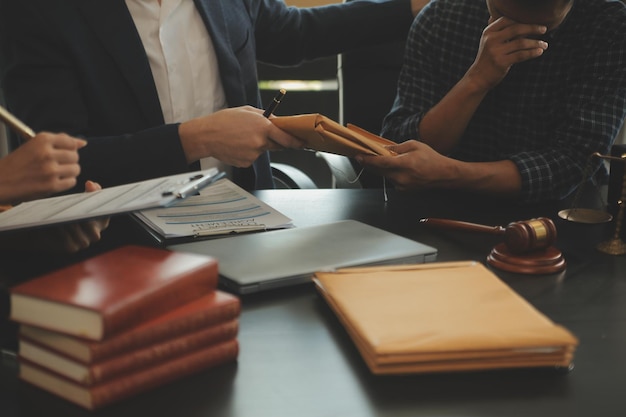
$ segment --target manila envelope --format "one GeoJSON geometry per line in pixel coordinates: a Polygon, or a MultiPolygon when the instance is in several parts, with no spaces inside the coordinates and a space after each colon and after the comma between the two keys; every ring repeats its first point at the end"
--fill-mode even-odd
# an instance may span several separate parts
{"type": "Polygon", "coordinates": [[[349,124],[345,127],[321,114],[304,114],[300,115],[271,117],[271,120],[276,126],[305,142],[304,148],[352,157],[358,154],[381,155],[396,155],[385,146],[394,145],[397,143],[371,133],[354,125],[349,124]]]}

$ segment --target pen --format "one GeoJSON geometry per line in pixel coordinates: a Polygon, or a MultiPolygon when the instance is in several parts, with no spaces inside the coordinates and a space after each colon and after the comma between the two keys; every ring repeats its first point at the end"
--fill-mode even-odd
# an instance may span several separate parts
{"type": "Polygon", "coordinates": [[[210,173],[197,175],[191,178],[189,184],[182,188],[175,194],[178,199],[184,199],[192,195],[196,194],[199,190],[225,176],[225,172],[221,172],[214,168],[210,173]]]}
{"type": "Polygon", "coordinates": [[[280,103],[282,99],[286,93],[286,89],[280,89],[272,101],[267,107],[263,115],[264,117],[269,118],[275,110],[280,103]]]}
{"type": "Polygon", "coordinates": [[[5,123],[13,130],[21,136],[26,140],[33,138],[35,136],[35,132],[21,121],[18,119],[7,110],[4,107],[0,106],[0,119],[5,123]]]}

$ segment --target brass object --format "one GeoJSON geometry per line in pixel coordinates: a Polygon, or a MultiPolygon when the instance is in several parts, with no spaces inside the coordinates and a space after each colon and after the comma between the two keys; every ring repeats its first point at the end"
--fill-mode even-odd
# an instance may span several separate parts
{"type": "Polygon", "coordinates": [[[582,208],[572,208],[559,211],[558,216],[562,219],[578,223],[596,224],[608,222],[612,220],[613,216],[609,213],[605,211],[601,210],[582,208]]]}
{"type": "Polygon", "coordinates": [[[528,224],[535,234],[537,241],[547,246],[552,243],[552,239],[547,245],[546,242],[548,242],[548,231],[544,223],[541,220],[533,219],[529,221],[528,220],[528,224]]]}

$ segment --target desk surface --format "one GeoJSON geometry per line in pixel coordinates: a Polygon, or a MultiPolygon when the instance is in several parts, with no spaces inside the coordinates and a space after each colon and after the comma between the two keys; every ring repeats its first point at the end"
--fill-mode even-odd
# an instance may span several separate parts
{"type": "MultiPolygon", "coordinates": [[[[445,217],[494,225],[541,216],[553,217],[559,231],[557,246],[562,249],[569,266],[563,273],[543,276],[525,276],[495,271],[501,278],[544,313],[576,334],[580,340],[573,371],[566,373],[549,370],[524,370],[397,376],[375,376],[370,373],[353,344],[333,314],[309,284],[242,298],[243,306],[239,338],[241,350],[238,362],[213,369],[156,389],[99,411],[98,416],[234,416],[238,417],[323,416],[361,417],[404,416],[626,416],[626,257],[605,255],[595,250],[595,244],[611,236],[611,225],[595,226],[567,223],[555,217],[559,208],[553,205],[503,208],[480,204],[471,198],[435,196],[403,196],[392,193],[386,204],[381,190],[273,190],[257,192],[257,196],[293,219],[297,227],[345,219],[355,219],[420,241],[439,248],[439,260],[484,259],[498,238],[474,233],[429,230],[417,222],[420,217],[445,217]]],[[[14,369],[6,361],[0,370],[0,408],[2,417],[54,415],[77,416],[92,414],[18,380],[14,369]]]]}

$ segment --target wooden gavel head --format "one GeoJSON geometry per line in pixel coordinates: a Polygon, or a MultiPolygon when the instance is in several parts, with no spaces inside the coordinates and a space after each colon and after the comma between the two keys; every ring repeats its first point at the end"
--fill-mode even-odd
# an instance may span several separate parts
{"type": "Polygon", "coordinates": [[[517,254],[530,252],[547,248],[553,245],[556,240],[557,234],[556,227],[552,220],[544,217],[534,219],[509,223],[504,230],[504,242],[510,251],[517,254]]]}
{"type": "Polygon", "coordinates": [[[453,220],[431,218],[421,219],[420,222],[437,227],[449,229],[457,229],[471,231],[486,232],[492,234],[504,235],[504,243],[511,253],[518,254],[526,253],[545,249],[553,245],[556,240],[557,234],[556,227],[552,220],[544,217],[527,220],[514,222],[505,227],[499,226],[489,226],[453,220]]]}

